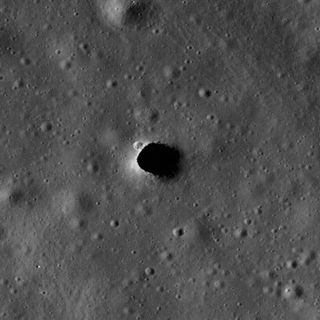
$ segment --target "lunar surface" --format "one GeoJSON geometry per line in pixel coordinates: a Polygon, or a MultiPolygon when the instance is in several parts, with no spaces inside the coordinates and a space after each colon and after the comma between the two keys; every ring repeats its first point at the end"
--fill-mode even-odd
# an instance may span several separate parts
{"type": "Polygon", "coordinates": [[[0,320],[320,320],[320,2],[316,0],[0,0],[0,320]]]}

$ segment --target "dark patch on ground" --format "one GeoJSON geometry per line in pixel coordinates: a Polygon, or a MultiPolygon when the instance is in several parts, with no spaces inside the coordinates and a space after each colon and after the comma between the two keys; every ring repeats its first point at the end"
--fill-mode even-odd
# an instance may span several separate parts
{"type": "Polygon", "coordinates": [[[123,24],[125,28],[132,28],[140,32],[144,31],[149,30],[158,23],[161,14],[161,10],[159,5],[153,0],[141,0],[133,1],[131,0],[127,7],[124,15],[123,24]]]}
{"type": "Polygon", "coordinates": [[[89,194],[85,192],[81,192],[78,196],[78,201],[80,209],[85,212],[89,212],[93,209],[94,205],[94,202],[92,198],[89,194]]]}

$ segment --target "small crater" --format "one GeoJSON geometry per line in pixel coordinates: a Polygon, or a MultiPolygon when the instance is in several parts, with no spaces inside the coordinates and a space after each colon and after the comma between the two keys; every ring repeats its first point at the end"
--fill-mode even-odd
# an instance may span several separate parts
{"type": "Polygon", "coordinates": [[[176,227],[178,228],[174,228],[172,231],[172,235],[173,233],[174,237],[178,238],[183,236],[185,233],[185,232],[184,228],[180,227],[176,227]]]}
{"type": "Polygon", "coordinates": [[[298,262],[295,260],[288,260],[286,263],[286,267],[289,269],[296,269],[298,266],[298,262]]]}
{"type": "Polygon", "coordinates": [[[179,70],[179,68],[175,66],[165,65],[162,71],[163,72],[163,76],[168,80],[172,80],[177,79],[181,76],[181,70],[179,70]]]}
{"type": "Polygon", "coordinates": [[[21,79],[18,79],[14,81],[12,87],[13,90],[20,89],[24,87],[25,86],[25,82],[21,79]]]}
{"type": "Polygon", "coordinates": [[[110,225],[112,228],[116,228],[119,227],[119,223],[120,224],[118,220],[113,219],[110,221],[110,225]]]}
{"type": "Polygon", "coordinates": [[[42,132],[47,132],[51,131],[53,127],[51,122],[46,121],[44,122],[40,125],[40,128],[42,132]]]}
{"type": "Polygon", "coordinates": [[[108,81],[107,79],[106,85],[107,89],[116,88],[118,85],[118,81],[114,79],[109,79],[108,81]]]}
{"type": "Polygon", "coordinates": [[[164,262],[169,262],[173,261],[173,254],[170,252],[166,250],[165,250],[161,252],[159,256],[161,261],[164,262]]]}
{"type": "Polygon", "coordinates": [[[304,294],[304,290],[302,286],[294,283],[296,281],[292,280],[290,283],[284,286],[282,293],[283,298],[288,299],[296,298],[300,299],[304,294]]]}
{"type": "Polygon", "coordinates": [[[88,55],[90,54],[90,48],[89,44],[85,43],[80,43],[79,45],[79,49],[83,54],[88,55]]]}
{"type": "Polygon", "coordinates": [[[28,57],[21,57],[19,62],[20,62],[21,65],[26,66],[30,65],[32,62],[28,57]]]}
{"type": "Polygon", "coordinates": [[[94,241],[99,241],[103,240],[103,236],[102,234],[98,232],[94,232],[91,236],[91,239],[94,241]]]}
{"type": "Polygon", "coordinates": [[[282,297],[286,299],[289,299],[293,297],[294,295],[294,289],[292,285],[287,285],[283,288],[282,293],[282,297]]]}
{"type": "Polygon", "coordinates": [[[151,267],[146,267],[144,271],[145,275],[149,277],[149,276],[153,276],[155,274],[155,270],[151,267]]]}
{"type": "Polygon", "coordinates": [[[87,167],[86,168],[88,173],[91,174],[97,173],[99,170],[99,166],[97,162],[95,161],[90,161],[87,165],[87,167]]]}
{"type": "Polygon", "coordinates": [[[210,89],[200,88],[198,91],[198,93],[199,97],[204,98],[210,98],[212,94],[212,91],[210,89]]]}
{"type": "Polygon", "coordinates": [[[85,229],[87,226],[87,224],[85,220],[83,219],[76,218],[72,218],[69,223],[70,228],[74,230],[76,230],[85,229]]]}
{"type": "Polygon", "coordinates": [[[305,265],[307,266],[311,264],[315,259],[316,261],[317,256],[315,251],[311,250],[308,255],[305,261],[305,265]]]}
{"type": "Polygon", "coordinates": [[[59,64],[60,69],[63,70],[69,70],[71,69],[73,64],[71,59],[69,58],[62,60],[59,64]]]}
{"type": "Polygon", "coordinates": [[[247,229],[243,228],[239,227],[241,228],[237,228],[234,232],[234,237],[238,239],[241,238],[246,238],[248,236],[248,232],[247,229]]]}

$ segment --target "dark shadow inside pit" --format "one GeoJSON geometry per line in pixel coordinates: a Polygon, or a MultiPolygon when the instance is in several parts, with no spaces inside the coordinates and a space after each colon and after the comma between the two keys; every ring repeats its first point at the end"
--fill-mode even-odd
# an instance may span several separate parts
{"type": "Polygon", "coordinates": [[[160,178],[174,178],[179,174],[180,170],[181,154],[179,150],[175,147],[170,146],[165,144],[156,142],[152,142],[145,146],[140,152],[137,158],[137,162],[139,167],[143,170],[156,176],[160,178]]]}

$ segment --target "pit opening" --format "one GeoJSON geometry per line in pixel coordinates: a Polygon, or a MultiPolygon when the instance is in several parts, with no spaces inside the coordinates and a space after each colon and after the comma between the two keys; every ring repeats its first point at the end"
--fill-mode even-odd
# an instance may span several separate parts
{"type": "Polygon", "coordinates": [[[177,176],[180,170],[180,166],[181,156],[180,152],[177,148],[158,142],[153,142],[148,144],[143,147],[138,155],[136,160],[139,167],[143,170],[160,178],[173,178],[177,176]]]}

